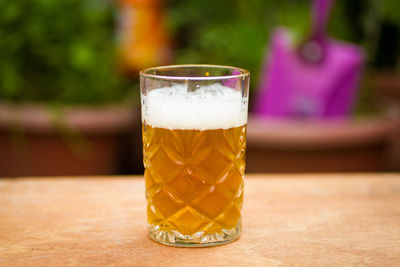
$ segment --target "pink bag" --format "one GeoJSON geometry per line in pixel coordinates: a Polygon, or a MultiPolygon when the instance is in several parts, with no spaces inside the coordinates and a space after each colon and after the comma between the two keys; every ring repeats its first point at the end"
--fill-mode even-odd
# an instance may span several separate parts
{"type": "Polygon", "coordinates": [[[348,116],[353,108],[364,63],[364,57],[362,49],[357,46],[331,39],[326,35],[325,26],[331,6],[333,0],[315,0],[313,7],[313,30],[311,35],[303,45],[296,49],[292,48],[288,32],[284,29],[279,29],[274,32],[270,50],[269,61],[266,66],[257,97],[255,98],[254,113],[267,116],[288,117],[310,117],[314,118],[348,116]]]}

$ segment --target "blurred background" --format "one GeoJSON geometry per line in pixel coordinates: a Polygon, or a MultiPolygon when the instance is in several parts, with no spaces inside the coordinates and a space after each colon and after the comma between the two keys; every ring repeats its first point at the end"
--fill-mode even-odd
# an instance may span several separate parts
{"type": "Polygon", "coordinates": [[[396,0],[336,0],[332,5],[313,12],[312,4],[321,4],[325,1],[293,0],[218,0],[113,0],[0,0],[0,176],[126,174],[142,172],[139,86],[138,71],[144,68],[167,64],[201,63],[238,66],[251,71],[251,93],[248,129],[247,171],[253,172],[400,171],[400,129],[399,125],[400,73],[400,2],[396,0]],[[317,17],[326,10],[326,32],[317,17]],[[280,110],[265,110],[267,102],[279,104],[280,110]],[[335,102],[344,107],[343,111],[330,114],[335,102]],[[287,99],[299,99],[294,106],[287,99]],[[317,93],[308,87],[319,88],[317,93]]]}

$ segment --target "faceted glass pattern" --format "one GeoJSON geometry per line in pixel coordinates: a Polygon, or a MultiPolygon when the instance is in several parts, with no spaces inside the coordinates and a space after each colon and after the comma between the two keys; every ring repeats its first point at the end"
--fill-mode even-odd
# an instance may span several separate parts
{"type": "Polygon", "coordinates": [[[153,127],[143,124],[143,139],[146,193],[148,203],[147,210],[150,237],[162,243],[185,246],[205,246],[227,242],[237,239],[240,235],[242,202],[243,198],[243,181],[245,165],[246,125],[229,129],[203,130],[172,130],[153,127]]]}

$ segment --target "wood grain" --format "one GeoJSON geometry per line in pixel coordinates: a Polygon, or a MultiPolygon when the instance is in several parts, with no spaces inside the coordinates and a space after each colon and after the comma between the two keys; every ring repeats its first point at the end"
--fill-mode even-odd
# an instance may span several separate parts
{"type": "Polygon", "coordinates": [[[104,265],[127,266],[278,266],[286,265],[315,266],[361,265],[372,266],[400,266],[400,174],[343,174],[323,175],[313,174],[309,175],[247,175],[245,185],[245,201],[243,215],[243,232],[240,240],[221,247],[195,249],[169,247],[157,244],[146,237],[144,182],[141,177],[44,178],[0,179],[0,266],[104,265]]]}

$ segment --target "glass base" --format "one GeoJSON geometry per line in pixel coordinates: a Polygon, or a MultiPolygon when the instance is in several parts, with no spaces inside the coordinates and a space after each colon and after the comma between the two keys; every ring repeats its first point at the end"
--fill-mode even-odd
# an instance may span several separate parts
{"type": "Polygon", "coordinates": [[[149,231],[149,237],[155,241],[162,244],[171,246],[182,247],[204,247],[217,246],[229,243],[234,241],[240,238],[241,228],[241,223],[240,220],[235,228],[228,230],[224,229],[220,232],[216,233],[205,234],[203,231],[195,233],[191,235],[183,235],[177,231],[171,230],[172,231],[159,230],[159,227],[157,225],[153,226],[151,225],[148,227],[149,231]]]}

